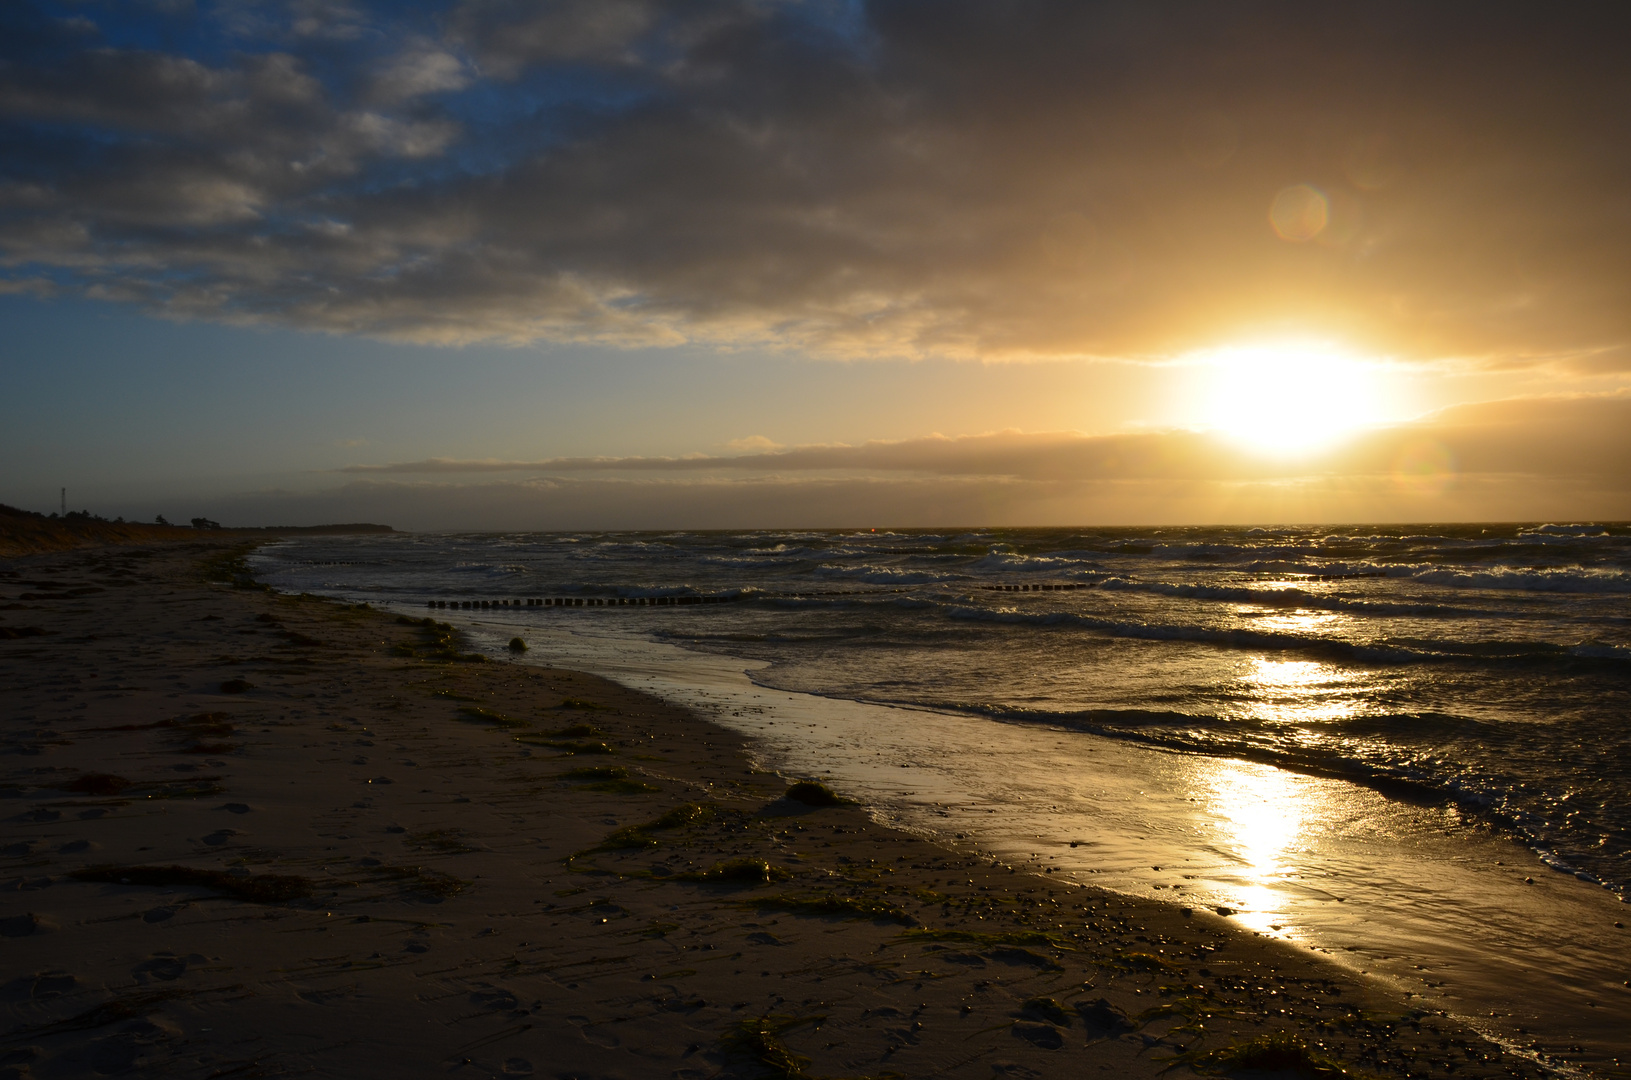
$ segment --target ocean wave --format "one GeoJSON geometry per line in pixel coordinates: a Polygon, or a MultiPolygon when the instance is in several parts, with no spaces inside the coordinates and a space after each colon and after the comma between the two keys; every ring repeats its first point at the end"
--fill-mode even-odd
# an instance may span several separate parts
{"type": "Polygon", "coordinates": [[[977,572],[1030,572],[1065,573],[1082,570],[1098,570],[1102,565],[1102,557],[1089,552],[1056,553],[1032,555],[994,550],[970,564],[967,569],[977,572]]]}
{"type": "Polygon", "coordinates": [[[1573,537],[1604,537],[1612,535],[1603,525],[1594,523],[1566,524],[1544,524],[1519,532],[1520,537],[1538,534],[1573,537]]]}
{"type": "Polygon", "coordinates": [[[1473,570],[1438,568],[1416,570],[1410,576],[1419,581],[1452,588],[1511,591],[1593,594],[1631,594],[1631,573],[1617,570],[1593,570],[1580,567],[1549,569],[1496,568],[1473,570]]]}
{"type": "Polygon", "coordinates": [[[1460,641],[1448,639],[1391,639],[1376,641],[1352,641],[1339,638],[1246,628],[1122,620],[1068,611],[1023,611],[1011,608],[987,608],[950,603],[944,607],[949,618],[1042,627],[1070,626],[1125,639],[1206,643],[1225,648],[1299,653],[1358,664],[1391,665],[1446,663],[1542,664],[1570,660],[1591,662],[1631,660],[1631,650],[1609,645],[1570,645],[1538,640],[1502,640],[1460,641]]]}
{"type": "Polygon", "coordinates": [[[532,574],[531,570],[525,566],[511,564],[457,563],[448,572],[491,578],[502,578],[532,574]]]}
{"type": "Polygon", "coordinates": [[[814,576],[820,578],[863,581],[868,583],[894,585],[931,584],[951,580],[955,575],[923,570],[911,570],[865,564],[851,567],[824,564],[814,569],[814,576]]]}
{"type": "Polygon", "coordinates": [[[1479,611],[1428,603],[1404,603],[1355,599],[1315,593],[1296,587],[1269,589],[1244,586],[1209,585],[1109,578],[1098,583],[1097,587],[1102,590],[1140,592],[1177,598],[1206,600],[1282,608],[1321,610],[1381,617],[1453,617],[1485,614],[1479,611]]]}

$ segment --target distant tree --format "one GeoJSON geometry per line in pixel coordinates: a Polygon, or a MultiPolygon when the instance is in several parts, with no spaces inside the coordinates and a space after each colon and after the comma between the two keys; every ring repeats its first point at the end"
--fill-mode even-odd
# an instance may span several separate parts
{"type": "Polygon", "coordinates": [[[155,516],[155,524],[167,526],[170,524],[161,513],[155,516]]]}
{"type": "Polygon", "coordinates": [[[218,522],[202,517],[195,517],[190,520],[193,528],[202,530],[217,529],[223,528],[218,522]]]}

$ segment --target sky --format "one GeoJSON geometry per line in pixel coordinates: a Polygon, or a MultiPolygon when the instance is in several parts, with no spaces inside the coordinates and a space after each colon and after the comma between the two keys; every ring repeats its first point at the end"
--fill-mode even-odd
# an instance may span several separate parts
{"type": "Polygon", "coordinates": [[[1623,4],[916,2],[901,0],[450,0],[385,4],[283,0],[14,0],[0,18],[0,502],[45,511],[68,507],[136,519],[205,517],[241,525],[371,520],[414,529],[695,528],[1631,519],[1631,68],[1622,61],[1631,13],[1623,4]]]}

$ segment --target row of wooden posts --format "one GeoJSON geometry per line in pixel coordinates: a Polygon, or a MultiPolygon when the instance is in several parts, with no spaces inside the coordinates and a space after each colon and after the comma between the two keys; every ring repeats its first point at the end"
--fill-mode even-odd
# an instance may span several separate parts
{"type": "Polygon", "coordinates": [[[453,601],[431,600],[426,603],[430,609],[484,610],[498,608],[542,607],[629,606],[665,606],[728,602],[738,598],[733,596],[704,596],[687,595],[683,596],[637,597],[559,597],[453,601]]]}
{"type": "MultiPolygon", "coordinates": [[[[646,597],[553,597],[486,600],[428,600],[427,607],[432,609],[483,610],[525,607],[652,606],[668,606],[725,603],[742,599],[742,595],[681,595],[646,597]]],[[[979,587],[987,591],[1068,591],[1088,587],[1080,583],[1052,584],[987,585],[979,587]]],[[[786,594],[792,596],[821,596],[866,595],[852,592],[786,594]]],[[[905,591],[900,589],[880,590],[894,592],[905,591]]]]}

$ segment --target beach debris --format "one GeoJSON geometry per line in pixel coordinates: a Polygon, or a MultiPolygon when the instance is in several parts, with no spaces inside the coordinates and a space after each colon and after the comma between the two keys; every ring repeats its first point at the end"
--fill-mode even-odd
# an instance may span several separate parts
{"type": "Polygon", "coordinates": [[[508,644],[509,650],[513,653],[519,654],[527,651],[528,647],[525,641],[521,637],[517,636],[512,638],[508,644]]]}

